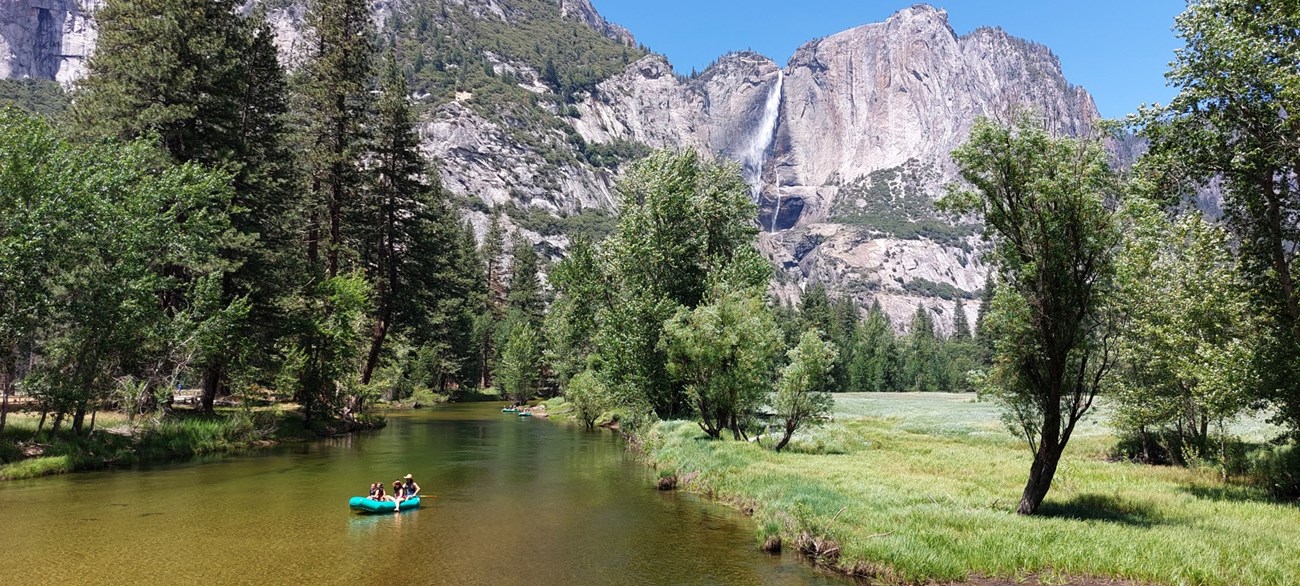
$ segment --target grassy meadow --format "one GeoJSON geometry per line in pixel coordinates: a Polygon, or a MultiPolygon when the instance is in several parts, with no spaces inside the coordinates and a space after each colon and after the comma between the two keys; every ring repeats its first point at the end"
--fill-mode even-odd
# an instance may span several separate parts
{"type": "MultiPolygon", "coordinates": [[[[920,583],[983,577],[1053,584],[1089,577],[1158,584],[1300,584],[1300,507],[1276,503],[1251,485],[1221,482],[1216,470],[1158,467],[1107,460],[1113,441],[1102,416],[1082,425],[1066,454],[1041,515],[1026,518],[1013,514],[1032,458],[1024,444],[1004,430],[996,405],[975,402],[970,394],[850,394],[838,395],[834,423],[798,435],[786,454],[752,443],[708,440],[694,422],[661,421],[645,436],[645,455],[661,476],[676,475],[682,487],[753,511],[760,542],[778,535],[785,546],[811,550],[824,563],[889,582],[920,583]]],[[[1267,434],[1267,426],[1247,421],[1238,433],[1267,434]]]]}

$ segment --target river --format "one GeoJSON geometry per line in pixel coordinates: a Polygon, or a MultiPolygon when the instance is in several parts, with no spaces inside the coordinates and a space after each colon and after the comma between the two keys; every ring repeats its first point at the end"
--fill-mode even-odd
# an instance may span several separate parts
{"type": "Polygon", "coordinates": [[[590,584],[838,584],[844,581],[815,571],[788,554],[774,557],[757,551],[753,523],[735,511],[688,494],[655,491],[648,470],[625,453],[620,439],[610,432],[590,433],[549,422],[503,414],[493,404],[469,404],[390,414],[387,428],[373,433],[290,445],[187,463],[0,483],[0,584],[162,583],[435,584],[549,585],[590,584]],[[374,482],[390,483],[410,471],[427,495],[418,511],[366,517],[349,511],[345,501],[374,482]]]}

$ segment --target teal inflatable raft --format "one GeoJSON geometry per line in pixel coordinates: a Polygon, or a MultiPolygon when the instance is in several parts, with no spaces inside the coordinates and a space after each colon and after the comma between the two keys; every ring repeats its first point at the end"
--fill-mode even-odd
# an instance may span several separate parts
{"type": "MultiPolygon", "coordinates": [[[[394,512],[398,504],[391,501],[378,501],[365,497],[358,496],[350,498],[349,505],[351,509],[365,513],[381,513],[394,512]]],[[[418,495],[410,499],[400,502],[400,510],[404,511],[416,509],[420,506],[420,499],[418,495]]]]}

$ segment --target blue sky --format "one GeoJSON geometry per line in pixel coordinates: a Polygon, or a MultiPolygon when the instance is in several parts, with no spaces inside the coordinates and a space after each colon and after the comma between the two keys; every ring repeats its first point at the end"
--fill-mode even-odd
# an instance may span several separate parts
{"type": "MultiPolygon", "coordinates": [[[[1094,97],[1103,116],[1120,118],[1144,103],[1165,102],[1175,93],[1165,85],[1163,76],[1175,48],[1181,46],[1171,30],[1174,17],[1184,9],[1186,0],[933,0],[932,5],[948,10],[950,23],[959,35],[981,26],[999,26],[1014,35],[1047,45],[1060,58],[1067,80],[1085,87],[1094,97]]],[[[913,0],[591,0],[599,12],[609,20],[627,27],[641,43],[667,56],[679,72],[688,73],[692,68],[703,69],[714,59],[733,50],[752,49],[783,64],[805,42],[863,24],[881,21],[897,10],[917,3],[913,0]]]]}

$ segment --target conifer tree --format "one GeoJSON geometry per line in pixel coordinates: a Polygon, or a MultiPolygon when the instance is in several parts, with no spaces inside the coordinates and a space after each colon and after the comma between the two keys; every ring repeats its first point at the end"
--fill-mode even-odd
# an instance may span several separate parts
{"type": "MultiPolygon", "coordinates": [[[[173,160],[224,168],[232,173],[233,198],[227,211],[234,232],[220,242],[220,256],[229,268],[222,280],[218,310],[244,297],[250,304],[248,321],[226,335],[207,338],[195,359],[203,380],[202,408],[208,412],[228,379],[231,366],[274,354],[274,347],[284,325],[278,306],[286,285],[294,282],[292,215],[296,207],[291,158],[285,140],[286,87],[270,29],[260,11],[247,18],[237,15],[234,1],[161,1],[110,1],[97,15],[101,36],[73,116],[85,134],[126,139],[158,136],[160,149],[173,160]]],[[[185,278],[175,266],[166,269],[173,278],[185,278]]],[[[166,302],[174,305],[185,303],[173,293],[166,302]]]]}
{"type": "Polygon", "coordinates": [[[300,98],[302,112],[312,113],[305,137],[310,199],[307,232],[308,258],[332,277],[343,272],[341,264],[351,252],[346,241],[344,219],[361,201],[365,178],[360,165],[366,150],[366,130],[372,107],[370,92],[373,75],[371,31],[369,9],[365,0],[313,0],[309,6],[308,22],[314,36],[310,56],[306,64],[300,98]]]}
{"type": "Polygon", "coordinates": [[[501,279],[502,267],[500,262],[504,249],[504,230],[501,223],[501,213],[499,208],[493,207],[483,241],[478,252],[483,268],[483,281],[486,289],[485,302],[482,312],[475,318],[474,335],[478,348],[479,382],[480,388],[487,388],[490,382],[492,365],[495,361],[495,336],[504,310],[505,288],[501,279]]]}
{"type": "Polygon", "coordinates": [[[853,362],[850,368],[850,384],[853,390],[871,392],[897,391],[899,383],[899,362],[898,351],[893,326],[877,300],[869,310],[867,318],[858,329],[855,338],[855,346],[853,362]]]}
{"type": "Polygon", "coordinates": [[[407,86],[390,49],[379,103],[373,153],[373,186],[355,216],[351,232],[358,235],[359,253],[372,285],[372,330],[368,353],[360,375],[363,384],[370,382],[390,330],[416,326],[428,322],[428,312],[436,311],[441,293],[463,294],[446,265],[458,244],[458,230],[448,226],[450,214],[438,185],[429,185],[409,106],[407,86]]]}

